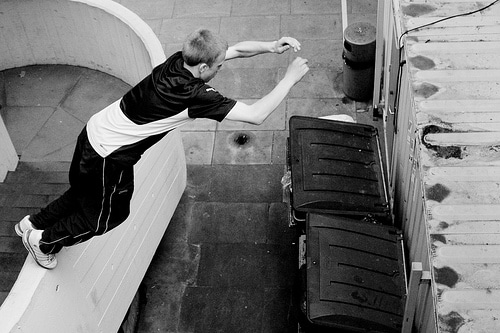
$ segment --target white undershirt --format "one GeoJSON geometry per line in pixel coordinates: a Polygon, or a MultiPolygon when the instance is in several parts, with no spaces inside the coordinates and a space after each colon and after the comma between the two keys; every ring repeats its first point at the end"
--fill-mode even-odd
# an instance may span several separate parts
{"type": "Polygon", "coordinates": [[[101,157],[105,158],[120,147],[136,143],[148,137],[169,131],[195,119],[188,117],[188,108],[173,116],[156,121],[141,125],[136,124],[129,120],[122,111],[120,107],[121,98],[91,117],[87,124],[87,133],[89,141],[93,148],[101,157]]]}

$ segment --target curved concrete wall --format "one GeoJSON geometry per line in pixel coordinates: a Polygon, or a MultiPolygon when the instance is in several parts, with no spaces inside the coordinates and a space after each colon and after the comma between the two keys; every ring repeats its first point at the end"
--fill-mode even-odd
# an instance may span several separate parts
{"type": "Polygon", "coordinates": [[[0,20],[2,29],[0,29],[0,70],[35,64],[63,64],[87,67],[115,76],[132,85],[149,73],[152,67],[166,60],[161,45],[147,24],[132,12],[117,3],[107,0],[50,0],[38,1],[16,0],[5,0],[0,2],[0,20]]]}
{"type": "MultiPolygon", "coordinates": [[[[59,264],[53,272],[42,269],[28,256],[16,283],[0,309],[0,332],[116,332],[141,281],[184,190],[186,182],[186,172],[184,152],[179,131],[173,131],[147,152],[136,168],[136,189],[132,202],[132,212],[127,221],[110,233],[74,247],[66,248],[58,254],[59,264]]],[[[166,58],[161,45],[151,29],[137,16],[120,5],[108,0],[46,0],[42,1],[20,0],[0,1],[0,70],[35,64],[63,64],[87,67],[110,74],[134,85],[166,58]]],[[[0,139],[9,138],[4,125],[0,123],[0,139]]],[[[0,145],[0,152],[9,151],[9,142],[0,145]]]]}
{"type": "MultiPolygon", "coordinates": [[[[166,59],[161,45],[147,24],[136,15],[117,3],[107,0],[53,0],[43,1],[5,0],[0,2],[0,70],[36,64],[62,64],[87,67],[115,76],[132,85],[144,77],[152,68],[166,59]]],[[[18,158],[3,122],[0,118],[0,182],[4,179],[7,172],[16,169],[18,158]]]]}

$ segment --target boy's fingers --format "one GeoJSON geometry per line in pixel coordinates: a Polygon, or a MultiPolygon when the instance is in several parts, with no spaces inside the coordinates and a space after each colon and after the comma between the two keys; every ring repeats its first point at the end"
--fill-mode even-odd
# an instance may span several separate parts
{"type": "Polygon", "coordinates": [[[299,51],[301,49],[301,45],[295,38],[289,37],[284,37],[279,41],[281,41],[283,45],[287,45],[293,48],[295,52],[299,51]]]}

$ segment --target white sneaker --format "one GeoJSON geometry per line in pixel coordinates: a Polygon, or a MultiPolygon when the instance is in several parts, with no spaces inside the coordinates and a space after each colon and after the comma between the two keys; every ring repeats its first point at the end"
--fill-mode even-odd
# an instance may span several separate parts
{"type": "Polygon", "coordinates": [[[15,231],[18,236],[22,237],[25,231],[26,231],[29,229],[35,229],[30,220],[29,221],[29,217],[31,216],[27,215],[19,222],[15,225],[15,231]]]}
{"type": "Polygon", "coordinates": [[[57,265],[57,260],[55,254],[46,254],[42,252],[39,248],[39,240],[33,240],[31,236],[34,230],[32,229],[28,229],[24,232],[22,240],[24,245],[39,266],[48,269],[54,269],[57,265]]]}

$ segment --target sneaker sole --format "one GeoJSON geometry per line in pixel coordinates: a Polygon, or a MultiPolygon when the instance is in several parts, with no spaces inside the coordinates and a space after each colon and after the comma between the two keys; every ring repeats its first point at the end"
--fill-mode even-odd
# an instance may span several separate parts
{"type": "Polygon", "coordinates": [[[50,270],[55,268],[57,266],[52,267],[48,267],[44,266],[37,260],[36,255],[34,251],[28,241],[31,230],[27,230],[22,239],[23,243],[23,244],[28,251],[31,255],[35,262],[42,268],[50,270]]]}

